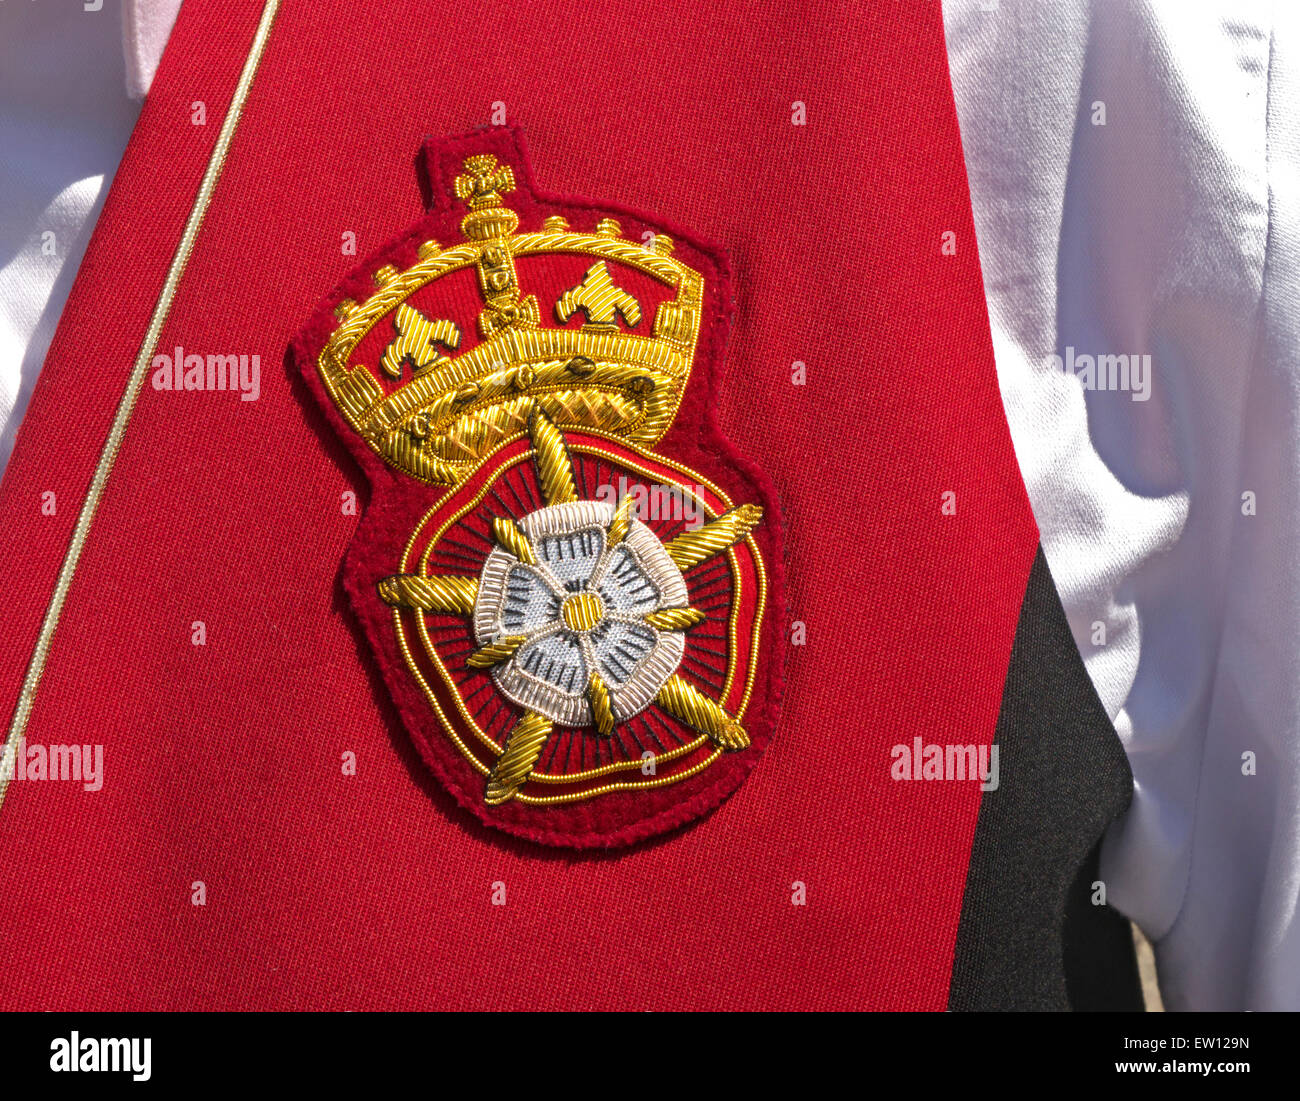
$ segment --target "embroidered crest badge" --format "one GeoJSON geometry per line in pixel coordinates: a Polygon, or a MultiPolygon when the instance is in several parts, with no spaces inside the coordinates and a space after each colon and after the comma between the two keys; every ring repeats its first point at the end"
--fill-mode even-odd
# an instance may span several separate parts
{"type": "Polygon", "coordinates": [[[499,127],[427,143],[422,153],[432,209],[413,229],[361,265],[330,295],[295,343],[295,358],[332,424],[366,471],[373,492],[344,562],[344,583],[405,724],[429,767],[460,803],[490,825],[539,842],[575,848],[627,844],[682,824],[710,809],[740,785],[772,733],[780,689],[779,528],[774,492],[759,471],[736,454],[715,423],[714,404],[731,304],[726,261],[690,234],[633,211],[536,190],[517,129],[499,127]]]}

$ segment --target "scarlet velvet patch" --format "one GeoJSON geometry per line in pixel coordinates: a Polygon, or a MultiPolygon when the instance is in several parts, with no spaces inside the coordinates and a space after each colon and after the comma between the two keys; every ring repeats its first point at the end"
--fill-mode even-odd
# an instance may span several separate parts
{"type": "Polygon", "coordinates": [[[548,194],[536,189],[518,129],[497,127],[426,143],[423,160],[431,210],[420,222],[361,264],[327,297],[294,345],[296,361],[330,421],[367,474],[374,491],[343,564],[346,589],[405,724],[428,766],[464,807],[491,826],[546,844],[585,848],[627,844],[680,825],[712,808],[740,785],[772,735],[779,699],[783,604],[779,517],[772,483],[725,440],[712,413],[733,301],[725,258],[685,230],[613,204],[548,194]]]}

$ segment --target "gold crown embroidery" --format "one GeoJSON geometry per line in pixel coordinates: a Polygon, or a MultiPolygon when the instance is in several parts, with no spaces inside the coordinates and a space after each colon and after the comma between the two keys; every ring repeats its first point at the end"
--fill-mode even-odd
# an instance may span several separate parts
{"type": "Polygon", "coordinates": [[[471,208],[460,224],[467,243],[443,250],[432,240],[420,245],[418,263],[403,272],[387,265],[375,274],[376,292],[363,302],[345,301],[335,311],[341,323],[320,355],[319,369],[329,393],[350,425],[391,465],[427,483],[452,485],[501,441],[524,430],[535,405],[559,428],[595,428],[640,446],[653,446],[670,427],[688,379],[700,325],[702,277],[672,256],[673,240],[659,233],[646,245],[622,239],[617,221],[603,218],[592,233],[573,232],[563,217],[546,218],[540,232],[518,233],[519,217],[501,199],[514,188],[513,172],[489,154],[467,158],[454,193],[471,208]],[[484,304],[477,320],[482,341],[461,356],[453,355],[464,335],[453,321],[426,317],[404,301],[413,290],[469,266],[475,269],[484,304]],[[594,259],[581,281],[553,303],[553,315],[562,324],[580,311],[587,322],[579,329],[544,326],[539,302],[519,285],[514,260],[549,253],[586,254],[594,259]],[[651,325],[643,324],[641,304],[613,281],[606,261],[630,266],[675,289],[675,296],[659,304],[651,325]],[[407,380],[388,395],[367,366],[349,363],[360,341],[396,307],[395,332],[381,359],[385,375],[407,380]]]}

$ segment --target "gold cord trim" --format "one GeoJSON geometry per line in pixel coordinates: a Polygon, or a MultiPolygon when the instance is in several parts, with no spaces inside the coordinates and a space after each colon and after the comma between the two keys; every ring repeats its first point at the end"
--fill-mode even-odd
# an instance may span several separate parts
{"type": "Polygon", "coordinates": [[[473,578],[437,575],[429,577],[407,574],[383,578],[378,584],[379,595],[389,606],[413,608],[428,612],[467,615],[472,614],[477,596],[478,582],[473,578]]]}
{"type": "Polygon", "coordinates": [[[631,524],[632,514],[636,506],[635,498],[626,495],[617,508],[608,529],[608,546],[612,548],[622,542],[626,536],[631,524]]]}
{"type": "Polygon", "coordinates": [[[493,520],[492,527],[496,541],[523,563],[536,566],[537,560],[532,547],[515,522],[504,517],[498,517],[493,520]]]}
{"type": "MultiPolygon", "coordinates": [[[[528,805],[558,805],[597,797],[617,791],[641,791],[669,786],[697,775],[709,767],[722,753],[723,749],[715,749],[710,755],[689,768],[673,774],[639,782],[613,782],[575,795],[569,794],[542,796],[520,794],[515,798],[518,802],[528,805]]],[[[706,743],[708,739],[702,736],[689,746],[693,750],[706,743]]],[[[644,760],[630,762],[638,768],[644,767],[644,760]]],[[[667,754],[660,754],[655,758],[657,762],[665,761],[667,754]]]]}
{"type": "Polygon", "coordinates": [[[527,780],[552,730],[552,721],[539,713],[529,711],[525,713],[509,735],[505,751],[492,770],[486,786],[485,802],[492,806],[512,799],[527,780]]]}
{"type": "Polygon", "coordinates": [[[490,668],[510,658],[528,638],[522,635],[506,637],[482,647],[468,657],[467,664],[470,668],[481,669],[490,668]]]}
{"type": "Polygon", "coordinates": [[[697,609],[688,607],[662,609],[646,613],[645,618],[646,623],[659,630],[685,630],[702,622],[707,618],[705,613],[697,609]]]}
{"type": "Polygon", "coordinates": [[[535,406],[529,422],[529,430],[536,457],[536,463],[543,493],[547,504],[552,505],[573,501],[578,499],[572,465],[563,436],[540,406],[535,406]]]}
{"type": "Polygon", "coordinates": [[[746,536],[762,518],[762,507],[751,504],[742,504],[696,530],[684,532],[665,545],[665,550],[681,570],[685,571],[725,549],[746,536]]]}
{"type": "Polygon", "coordinates": [[[588,695],[597,733],[606,736],[612,734],[615,724],[608,689],[598,671],[592,671],[588,686],[588,695]]]}
{"type": "Polygon", "coordinates": [[[281,0],[266,0],[251,46],[158,299],[81,508],[23,682],[0,760],[0,807],[14,769],[18,745],[25,732],[66,599],[98,507],[158,342],[226,160],[233,138],[267,42],[281,0]]]}
{"type": "Polygon", "coordinates": [[[675,674],[662,686],[654,701],[675,717],[708,737],[715,744],[726,750],[740,750],[750,745],[749,736],[740,723],[726,713],[722,707],[701,693],[680,676],[675,674]]]}

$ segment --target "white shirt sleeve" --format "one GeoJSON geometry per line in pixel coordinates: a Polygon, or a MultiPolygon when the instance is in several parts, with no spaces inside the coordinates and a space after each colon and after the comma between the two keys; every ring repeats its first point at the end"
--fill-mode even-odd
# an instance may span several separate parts
{"type": "Polygon", "coordinates": [[[1101,865],[1111,904],[1136,920],[1156,944],[1164,1003],[1173,1009],[1300,1009],[1300,544],[1300,7],[1261,0],[1127,3],[1081,0],[945,0],[948,45],[1004,405],[1048,560],[1088,670],[1127,750],[1136,781],[1133,808],[1108,834],[1101,865]]]}
{"type": "Polygon", "coordinates": [[[102,0],[84,0],[76,3],[0,2],[0,273],[0,473],[7,462],[18,427],[108,187],[141,106],[137,100],[146,91],[179,7],[179,0],[102,0]]]}

